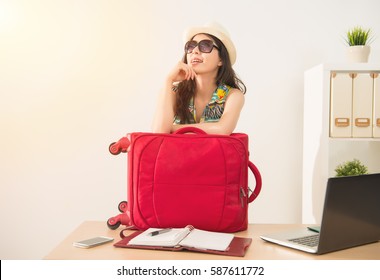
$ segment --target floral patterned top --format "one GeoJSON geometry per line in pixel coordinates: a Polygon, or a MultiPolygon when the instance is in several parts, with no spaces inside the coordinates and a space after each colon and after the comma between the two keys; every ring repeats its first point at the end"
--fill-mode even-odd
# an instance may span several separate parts
{"type": "MultiPolygon", "coordinates": [[[[218,86],[214,92],[209,102],[206,106],[201,117],[200,122],[218,122],[221,117],[224,111],[225,102],[230,91],[231,87],[224,84],[218,86]]],[[[189,111],[193,117],[190,121],[190,123],[196,123],[196,109],[194,105],[194,99],[192,98],[189,103],[189,111]]],[[[180,120],[176,115],[174,119],[174,124],[180,124],[180,120]]]]}

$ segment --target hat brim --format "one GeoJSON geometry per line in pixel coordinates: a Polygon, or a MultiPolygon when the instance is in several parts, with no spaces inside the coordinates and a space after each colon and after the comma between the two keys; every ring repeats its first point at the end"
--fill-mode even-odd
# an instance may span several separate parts
{"type": "Polygon", "coordinates": [[[218,38],[223,43],[227,50],[230,58],[231,64],[232,66],[236,61],[236,49],[233,43],[229,37],[227,35],[212,27],[209,27],[205,26],[203,27],[197,27],[189,28],[189,29],[185,31],[183,39],[184,39],[184,42],[187,42],[197,34],[209,34],[214,36],[218,38]]]}

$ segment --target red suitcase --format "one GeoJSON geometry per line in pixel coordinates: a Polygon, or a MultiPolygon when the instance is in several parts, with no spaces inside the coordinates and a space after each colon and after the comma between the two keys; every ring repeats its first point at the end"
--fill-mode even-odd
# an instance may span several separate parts
{"type": "Polygon", "coordinates": [[[110,145],[109,150],[114,155],[128,151],[128,202],[124,201],[119,204],[119,210],[123,213],[108,219],[107,224],[110,228],[115,229],[121,224],[143,230],[151,227],[160,228],[168,228],[183,227],[191,225],[199,229],[223,232],[233,232],[245,230],[248,224],[248,205],[259,195],[261,188],[261,176],[259,171],[253,163],[249,161],[248,144],[248,135],[241,133],[234,133],[229,136],[223,135],[210,135],[201,130],[193,128],[186,128],[172,134],[138,133],[130,133],[130,140],[124,136],[117,142],[110,145]],[[248,179],[248,169],[254,174],[256,186],[249,196],[248,179]]]}

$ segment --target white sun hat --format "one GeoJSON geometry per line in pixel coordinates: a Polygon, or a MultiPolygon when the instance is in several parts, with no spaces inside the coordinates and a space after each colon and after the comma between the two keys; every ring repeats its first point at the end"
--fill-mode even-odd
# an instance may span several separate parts
{"type": "Polygon", "coordinates": [[[188,29],[184,32],[184,37],[183,35],[184,42],[187,42],[197,34],[209,34],[214,36],[218,38],[223,43],[227,50],[229,55],[232,66],[235,63],[236,59],[236,49],[233,43],[227,30],[222,26],[218,23],[213,21],[207,23],[203,26],[199,27],[192,27],[188,29]]]}

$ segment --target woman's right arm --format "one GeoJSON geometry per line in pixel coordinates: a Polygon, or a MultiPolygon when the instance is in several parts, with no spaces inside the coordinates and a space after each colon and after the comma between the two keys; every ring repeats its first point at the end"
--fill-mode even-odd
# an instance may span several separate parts
{"type": "Polygon", "coordinates": [[[174,109],[176,96],[174,95],[176,94],[173,90],[173,83],[178,82],[185,80],[195,79],[196,74],[192,68],[188,65],[180,61],[169,74],[165,82],[164,86],[159,95],[156,112],[153,121],[152,132],[157,133],[170,133],[172,128],[174,117],[174,109]]]}
{"type": "Polygon", "coordinates": [[[156,111],[153,121],[152,130],[153,133],[170,133],[174,117],[174,113],[175,97],[176,99],[175,93],[172,88],[174,84],[169,80],[167,80],[163,88],[159,94],[156,111]]]}

